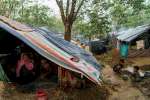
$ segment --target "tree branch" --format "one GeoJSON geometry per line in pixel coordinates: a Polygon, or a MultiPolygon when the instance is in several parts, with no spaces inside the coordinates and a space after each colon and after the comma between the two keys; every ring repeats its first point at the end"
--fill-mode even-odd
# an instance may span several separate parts
{"type": "Polygon", "coordinates": [[[64,13],[63,2],[62,0],[56,0],[56,2],[59,8],[61,15],[63,23],[65,24],[66,17],[64,13]]]}
{"type": "Polygon", "coordinates": [[[71,0],[67,0],[66,11],[66,17],[68,17],[69,10],[70,2],[69,1],[71,0]]]}
{"type": "Polygon", "coordinates": [[[74,16],[75,9],[77,0],[72,0],[71,10],[69,16],[69,20],[73,22],[72,20],[74,16]]]}
{"type": "Polygon", "coordinates": [[[79,12],[79,11],[84,3],[85,0],[82,0],[77,9],[75,13],[74,12],[73,21],[77,20],[76,19],[77,15],[79,12]]]}

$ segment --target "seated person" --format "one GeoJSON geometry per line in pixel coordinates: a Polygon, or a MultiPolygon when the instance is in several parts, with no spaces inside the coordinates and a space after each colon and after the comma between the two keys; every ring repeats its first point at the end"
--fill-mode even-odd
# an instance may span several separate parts
{"type": "Polygon", "coordinates": [[[113,71],[117,73],[121,73],[121,72],[124,67],[124,62],[125,64],[124,59],[120,59],[119,64],[118,64],[113,67],[113,71]]]}
{"type": "Polygon", "coordinates": [[[132,75],[133,81],[136,81],[137,82],[141,80],[140,72],[139,71],[139,67],[138,66],[134,66],[134,67],[132,75]]]}
{"type": "Polygon", "coordinates": [[[83,49],[85,49],[86,45],[83,43],[81,43],[80,47],[83,49]]]}
{"type": "Polygon", "coordinates": [[[44,79],[42,78],[49,79],[52,71],[50,64],[48,61],[49,60],[43,59],[41,61],[41,70],[42,72],[40,78],[41,78],[44,79]]]}
{"type": "Polygon", "coordinates": [[[35,76],[34,68],[34,64],[33,55],[30,53],[21,53],[21,57],[19,61],[18,59],[18,61],[16,69],[16,74],[17,82],[20,84],[25,84],[30,82],[34,80],[35,76]]]}
{"type": "Polygon", "coordinates": [[[84,78],[83,74],[78,74],[70,71],[69,74],[70,77],[69,78],[70,84],[72,88],[85,88],[85,76],[84,78]]]}

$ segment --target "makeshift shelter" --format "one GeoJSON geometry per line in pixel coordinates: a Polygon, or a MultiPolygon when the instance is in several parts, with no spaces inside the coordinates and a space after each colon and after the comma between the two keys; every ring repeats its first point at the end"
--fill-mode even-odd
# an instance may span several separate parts
{"type": "Polygon", "coordinates": [[[101,76],[100,71],[100,66],[96,60],[92,55],[93,54],[88,53],[82,49],[71,43],[59,38],[55,36],[55,33],[48,31],[46,31],[42,29],[30,27],[28,26],[12,20],[2,16],[0,16],[0,30],[2,30],[6,31],[3,35],[0,31],[0,54],[9,53],[10,50],[14,49],[15,45],[13,45],[14,43],[14,38],[16,38],[23,42],[34,50],[40,55],[47,59],[64,68],[83,75],[87,78],[93,82],[97,84],[100,84],[100,80],[101,76]],[[79,59],[77,60],[72,60],[74,59],[79,59]]]}
{"type": "Polygon", "coordinates": [[[127,42],[131,43],[138,40],[144,40],[145,48],[149,48],[150,46],[150,40],[149,42],[150,38],[150,26],[148,25],[142,25],[144,26],[139,26],[135,28],[132,28],[128,30],[123,32],[122,34],[117,37],[118,40],[127,42]]]}
{"type": "Polygon", "coordinates": [[[148,25],[145,25],[141,26],[137,26],[139,27],[129,29],[125,31],[123,31],[117,34],[121,34],[117,36],[117,46],[120,50],[120,54],[124,54],[125,56],[125,53],[127,57],[128,53],[128,47],[127,45],[131,45],[136,43],[137,45],[137,49],[142,49],[140,48],[146,49],[150,48],[150,26],[148,25]],[[125,44],[124,43],[127,44],[126,47],[127,48],[120,48],[125,46],[121,46],[125,44]]]}
{"type": "MultiPolygon", "coordinates": [[[[150,30],[150,26],[149,25],[145,25],[143,26],[139,26],[135,28],[128,29],[127,31],[124,31],[118,36],[117,37],[118,40],[123,41],[130,42],[134,40],[143,34],[149,31],[150,30]]],[[[149,34],[150,34],[150,33],[146,33],[149,34]]]]}

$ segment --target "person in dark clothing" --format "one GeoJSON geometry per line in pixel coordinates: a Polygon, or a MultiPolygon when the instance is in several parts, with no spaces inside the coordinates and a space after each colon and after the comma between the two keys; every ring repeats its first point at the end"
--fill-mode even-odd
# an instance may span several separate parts
{"type": "Polygon", "coordinates": [[[139,71],[140,70],[138,66],[134,66],[134,68],[132,76],[133,81],[137,82],[140,81],[141,81],[141,77],[139,71]]]}
{"type": "Polygon", "coordinates": [[[17,82],[20,84],[26,84],[31,82],[35,79],[35,75],[34,66],[35,68],[34,63],[35,63],[33,59],[33,55],[30,53],[22,53],[21,56],[22,57],[18,60],[16,70],[16,74],[17,82]]]}
{"type": "Polygon", "coordinates": [[[113,71],[117,73],[121,73],[122,68],[124,68],[124,62],[125,64],[124,59],[120,59],[119,64],[117,64],[113,67],[113,71]]]}
{"type": "Polygon", "coordinates": [[[51,74],[52,70],[50,66],[50,63],[47,61],[49,60],[43,59],[41,61],[41,74],[40,78],[43,79],[50,79],[51,74]]]}

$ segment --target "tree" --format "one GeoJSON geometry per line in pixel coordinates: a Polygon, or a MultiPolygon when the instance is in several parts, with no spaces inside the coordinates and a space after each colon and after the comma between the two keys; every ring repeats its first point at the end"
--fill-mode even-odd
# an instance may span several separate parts
{"type": "Polygon", "coordinates": [[[89,23],[91,31],[91,35],[92,34],[97,37],[101,37],[106,36],[104,35],[110,31],[110,23],[108,13],[107,13],[109,8],[109,4],[104,0],[93,0],[92,4],[90,5],[92,6],[91,9],[88,14],[89,18],[89,23]]]}
{"type": "Polygon", "coordinates": [[[18,21],[29,25],[39,27],[43,26],[47,26],[50,30],[58,32],[63,32],[64,30],[63,23],[62,25],[61,19],[58,18],[54,16],[52,16],[52,10],[47,6],[43,4],[41,4],[37,2],[39,0],[0,0],[0,15],[5,16],[7,17],[18,21]]]}
{"type": "Polygon", "coordinates": [[[117,30],[121,28],[122,26],[123,28],[123,26],[127,21],[127,16],[129,15],[128,8],[129,8],[128,5],[124,4],[127,3],[123,1],[125,0],[113,0],[112,5],[110,12],[111,19],[113,28],[115,29],[113,30],[117,30]]]}
{"type": "Polygon", "coordinates": [[[86,0],[56,0],[56,2],[59,8],[63,24],[64,24],[65,32],[65,34],[64,39],[68,41],[72,40],[71,39],[71,34],[72,26],[77,17],[78,14],[81,8],[85,1],[86,0]]]}
{"type": "Polygon", "coordinates": [[[75,27],[77,28],[73,30],[78,30],[80,34],[84,36],[90,40],[93,37],[102,37],[106,35],[106,33],[108,33],[111,29],[111,24],[109,18],[108,13],[107,13],[109,9],[109,3],[106,2],[108,1],[102,0],[93,0],[90,2],[86,3],[86,7],[84,7],[84,11],[85,11],[83,16],[80,16],[80,20],[78,19],[75,23],[75,27]]]}
{"type": "Polygon", "coordinates": [[[145,0],[112,0],[112,6],[110,11],[111,13],[110,12],[112,22],[113,24],[114,29],[117,30],[123,27],[128,27],[126,28],[133,27],[144,24],[144,18],[143,20],[144,16],[143,18],[144,12],[144,8],[145,10],[146,5],[144,4],[145,0]]]}
{"type": "Polygon", "coordinates": [[[131,8],[132,6],[133,12],[134,16],[135,14],[139,14],[141,10],[143,10],[145,7],[144,2],[147,0],[122,0],[123,3],[130,6],[131,8]]]}
{"type": "Polygon", "coordinates": [[[49,17],[49,8],[45,6],[41,5],[40,7],[39,5],[37,9],[37,5],[35,4],[36,5],[28,6],[24,6],[23,12],[21,9],[18,14],[19,16],[15,19],[18,20],[21,22],[23,22],[30,25],[37,26],[46,26],[44,25],[48,26],[52,26],[53,24],[53,20],[52,22],[53,18],[49,17]]]}
{"type": "Polygon", "coordinates": [[[12,18],[16,15],[17,11],[17,9],[20,5],[20,1],[18,0],[0,0],[0,15],[6,16],[7,17],[12,18]]]}

